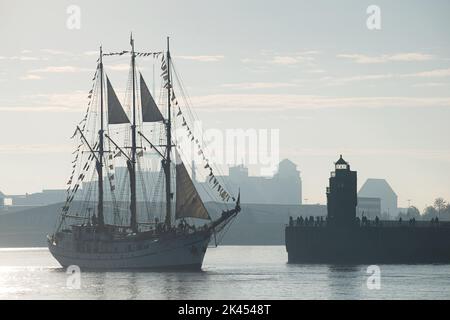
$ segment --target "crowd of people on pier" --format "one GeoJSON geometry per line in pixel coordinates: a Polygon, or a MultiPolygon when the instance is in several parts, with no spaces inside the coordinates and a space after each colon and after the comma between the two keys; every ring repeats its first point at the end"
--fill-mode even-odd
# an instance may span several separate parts
{"type": "MultiPolygon", "coordinates": [[[[314,217],[315,216],[306,217],[300,216],[295,219],[291,216],[289,218],[289,226],[293,227],[296,226],[323,226],[327,224],[327,217],[318,216],[314,217]]],[[[372,221],[366,216],[356,217],[355,220],[356,225],[361,226],[380,226],[386,223],[386,221],[381,221],[377,215],[372,221]]],[[[408,220],[408,226],[416,226],[416,218],[412,218],[408,220]]],[[[437,216],[430,221],[431,225],[439,225],[439,220],[437,216]]],[[[397,221],[397,225],[406,225],[401,216],[397,221]]],[[[392,225],[396,221],[389,221],[389,224],[392,225]]]]}

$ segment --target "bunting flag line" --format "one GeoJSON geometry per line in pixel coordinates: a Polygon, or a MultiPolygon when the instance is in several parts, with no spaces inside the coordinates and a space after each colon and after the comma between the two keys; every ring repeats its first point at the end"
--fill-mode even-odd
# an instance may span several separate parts
{"type": "MultiPolygon", "coordinates": [[[[142,56],[146,57],[149,56],[153,56],[153,58],[159,58],[160,55],[163,55],[163,52],[161,51],[157,52],[135,52],[135,56],[142,57],[142,56]]],[[[127,53],[131,53],[131,51],[125,50],[124,51],[118,52],[103,53],[103,56],[121,56],[127,53]]]]}
{"type": "MultiPolygon", "coordinates": [[[[83,133],[86,126],[86,123],[88,119],[90,108],[91,102],[92,104],[92,99],[96,82],[97,77],[100,66],[98,62],[97,65],[94,75],[92,79],[92,85],[87,97],[88,99],[87,108],[85,114],[85,115],[79,123],[79,125],[84,124],[82,127],[82,128],[83,133]]],[[[72,138],[75,137],[76,133],[72,136],[72,138]]]]}
{"type": "MultiPolygon", "coordinates": [[[[78,131],[77,129],[76,129],[70,139],[72,139],[77,135],[78,131]]],[[[73,154],[76,152],[71,153],[73,154]]]]}
{"type": "MultiPolygon", "coordinates": [[[[204,169],[210,169],[208,183],[212,184],[212,189],[215,190],[217,186],[218,196],[224,201],[229,202],[231,198],[235,203],[236,199],[231,196],[219,182],[215,176],[212,168],[202,149],[198,138],[196,138],[190,129],[188,125],[184,116],[183,115],[180,107],[178,107],[178,111],[176,116],[182,116],[182,126],[186,128],[188,138],[191,137],[191,141],[197,145],[198,150],[198,155],[201,155],[204,162],[205,162],[204,169]]],[[[174,101],[176,105],[178,105],[178,101],[172,87],[171,91],[172,97],[172,101],[174,101]]],[[[162,67],[163,71],[165,70],[164,65],[165,67],[165,62],[163,59],[163,63],[162,67]]]]}

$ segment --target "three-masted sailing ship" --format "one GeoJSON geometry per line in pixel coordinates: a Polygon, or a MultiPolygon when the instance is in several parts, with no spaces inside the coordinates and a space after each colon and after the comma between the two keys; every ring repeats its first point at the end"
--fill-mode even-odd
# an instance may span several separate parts
{"type": "Polygon", "coordinates": [[[78,126],[72,138],[77,141],[71,175],[68,183],[67,198],[55,227],[55,232],[47,237],[50,252],[63,267],[74,265],[88,269],[121,269],[140,268],[200,269],[208,246],[230,223],[240,211],[240,194],[235,198],[225,189],[224,185],[215,174],[203,148],[201,137],[195,137],[187,121],[192,112],[185,116],[183,103],[179,103],[175,94],[173,77],[177,78],[181,88],[179,92],[184,93],[170,55],[168,38],[166,52],[135,52],[134,39],[130,37],[131,50],[104,54],[101,47],[91,91],[88,96],[89,103],[85,116],[78,126]],[[222,207],[216,219],[212,219],[197,190],[199,185],[191,178],[173,132],[176,122],[186,132],[187,140],[195,145],[195,151],[205,163],[201,166],[207,180],[211,185],[211,192],[216,193],[222,207]],[[103,57],[131,55],[129,79],[127,87],[128,109],[124,109],[104,69],[103,57]],[[152,95],[141,73],[137,76],[137,57],[146,57],[145,61],[152,60],[161,66],[161,86],[159,104],[154,101],[155,89],[152,95]],[[154,179],[145,178],[145,153],[158,158],[159,170],[154,179]],[[126,162],[123,167],[116,166],[119,161],[126,162]],[[121,167],[125,173],[119,177],[118,172],[121,167]],[[90,176],[90,183],[84,180],[90,176]]]}

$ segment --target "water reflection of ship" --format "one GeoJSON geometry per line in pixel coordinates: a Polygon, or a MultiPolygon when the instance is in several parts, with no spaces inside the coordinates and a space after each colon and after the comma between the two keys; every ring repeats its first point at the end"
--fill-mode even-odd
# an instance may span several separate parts
{"type": "Polygon", "coordinates": [[[350,166],[341,156],[335,164],[335,170],[331,174],[327,191],[327,215],[326,219],[302,218],[295,219],[291,217],[288,225],[285,230],[285,239],[289,263],[366,263],[370,264],[383,263],[437,263],[450,262],[450,223],[433,220],[432,222],[411,220],[407,221],[383,221],[377,218],[373,222],[366,218],[360,219],[356,217],[357,196],[356,192],[357,178],[357,172],[350,170],[350,166]]]}

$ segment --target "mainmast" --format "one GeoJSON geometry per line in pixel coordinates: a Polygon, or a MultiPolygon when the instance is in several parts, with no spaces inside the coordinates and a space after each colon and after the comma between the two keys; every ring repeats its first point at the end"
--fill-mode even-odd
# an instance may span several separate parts
{"type": "Polygon", "coordinates": [[[132,67],[132,122],[131,129],[132,133],[131,160],[127,161],[127,165],[130,173],[130,180],[131,202],[130,207],[131,213],[130,222],[130,226],[133,232],[137,232],[138,230],[137,218],[136,209],[137,205],[136,204],[136,148],[137,150],[136,141],[136,104],[135,71],[135,61],[134,40],[131,33],[130,43],[132,47],[131,57],[132,67]]]}
{"type": "Polygon", "coordinates": [[[164,162],[165,175],[166,185],[166,213],[165,222],[166,226],[171,227],[171,202],[172,198],[171,189],[171,149],[172,145],[171,130],[171,89],[170,64],[169,36],[167,38],[167,74],[168,76],[167,83],[168,101],[167,99],[168,108],[168,112],[166,124],[166,134],[167,138],[166,147],[166,158],[164,162]]]}
{"type": "Polygon", "coordinates": [[[103,71],[102,52],[102,48],[100,45],[99,72],[100,70],[100,129],[98,133],[99,135],[99,154],[98,159],[96,163],[96,167],[98,174],[98,226],[103,228],[104,222],[104,211],[103,213],[104,205],[104,201],[103,178],[103,166],[104,144],[104,113],[103,90],[103,71]]]}

